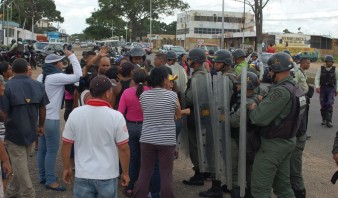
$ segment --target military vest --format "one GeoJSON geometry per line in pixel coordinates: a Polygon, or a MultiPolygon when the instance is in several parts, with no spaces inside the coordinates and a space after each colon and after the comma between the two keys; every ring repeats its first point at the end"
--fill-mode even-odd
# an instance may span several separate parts
{"type": "Polygon", "coordinates": [[[336,85],[335,69],[335,65],[334,67],[333,65],[329,71],[324,67],[326,66],[321,66],[320,84],[322,86],[326,86],[335,87],[336,85]]]}
{"type": "Polygon", "coordinates": [[[279,138],[288,139],[294,137],[295,137],[297,131],[304,114],[306,107],[307,104],[305,94],[301,89],[299,86],[295,85],[290,82],[287,81],[281,84],[281,85],[289,91],[291,96],[290,102],[292,103],[291,108],[289,113],[282,121],[278,126],[275,126],[273,121],[270,125],[269,125],[265,127],[261,130],[261,136],[267,139],[272,139],[279,138]]]}

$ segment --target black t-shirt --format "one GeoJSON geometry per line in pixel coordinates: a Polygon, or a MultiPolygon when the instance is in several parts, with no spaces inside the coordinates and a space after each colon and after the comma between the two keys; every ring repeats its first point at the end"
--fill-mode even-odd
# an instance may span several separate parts
{"type": "Polygon", "coordinates": [[[1,110],[7,113],[7,118],[4,123],[5,125],[5,140],[11,141],[12,143],[23,146],[28,146],[34,142],[37,134],[37,127],[39,111],[39,108],[45,106],[50,102],[45,91],[44,85],[41,83],[32,79],[25,75],[17,75],[7,82],[4,95],[1,99],[1,110]]]}

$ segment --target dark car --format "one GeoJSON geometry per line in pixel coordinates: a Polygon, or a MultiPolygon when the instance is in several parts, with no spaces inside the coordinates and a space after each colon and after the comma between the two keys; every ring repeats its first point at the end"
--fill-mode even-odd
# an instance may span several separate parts
{"type": "Polygon", "coordinates": [[[318,59],[319,54],[316,52],[300,52],[296,55],[301,59],[303,58],[307,58],[312,62],[316,62],[318,59]]]}
{"type": "Polygon", "coordinates": [[[150,55],[152,52],[152,47],[150,43],[140,43],[140,46],[145,50],[147,55],[150,55]]]}
{"type": "MultiPolygon", "coordinates": [[[[36,45],[36,57],[37,65],[40,66],[43,64],[46,57],[47,56],[50,54],[54,53],[60,55],[64,55],[65,53],[63,49],[63,43],[47,43],[42,49],[38,49],[37,47],[41,47],[38,45],[36,45]]],[[[34,44],[38,44],[40,42],[38,42],[34,44]]]]}
{"type": "Polygon", "coordinates": [[[176,55],[177,59],[180,55],[187,53],[185,49],[181,46],[172,46],[171,49],[172,50],[176,53],[176,55]]]}

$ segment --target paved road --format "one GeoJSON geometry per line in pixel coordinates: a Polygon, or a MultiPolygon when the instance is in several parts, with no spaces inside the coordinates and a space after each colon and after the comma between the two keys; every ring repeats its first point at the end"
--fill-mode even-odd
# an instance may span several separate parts
{"type": "MultiPolygon", "coordinates": [[[[338,122],[334,122],[338,119],[338,108],[337,103],[334,107],[333,123],[334,127],[330,129],[320,125],[321,120],[319,106],[318,94],[315,94],[311,101],[308,132],[312,137],[306,144],[303,161],[304,169],[305,187],[306,185],[308,198],[338,198],[338,185],[335,186],[330,183],[331,175],[338,169],[333,160],[331,152],[333,143],[333,140],[338,127],[338,122]]],[[[189,158],[185,157],[183,153],[180,153],[179,159],[174,162],[174,183],[175,197],[182,198],[194,198],[198,197],[198,192],[206,189],[211,186],[211,182],[207,181],[205,185],[201,187],[196,187],[186,186],[181,183],[182,180],[188,178],[193,174],[192,165],[189,158]]],[[[35,152],[32,158],[31,156],[29,166],[31,171],[31,175],[34,183],[33,184],[37,192],[37,197],[46,198],[67,198],[72,197],[72,186],[67,186],[67,192],[55,192],[50,190],[46,190],[39,182],[37,175],[36,153],[35,152]]],[[[62,179],[62,165],[59,153],[56,167],[56,171],[59,178],[62,179]]],[[[33,71],[35,78],[42,70],[39,68],[33,71]]],[[[76,54],[80,55],[82,53],[76,50],[76,54]]],[[[120,192],[118,197],[124,197],[120,192]]],[[[231,197],[227,194],[224,194],[224,197],[231,197]]],[[[62,121],[61,133],[64,125],[62,121]]]]}

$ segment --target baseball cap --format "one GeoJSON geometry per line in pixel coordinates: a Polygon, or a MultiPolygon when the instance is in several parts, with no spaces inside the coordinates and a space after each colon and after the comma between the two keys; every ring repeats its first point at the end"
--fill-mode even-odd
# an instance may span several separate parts
{"type": "Polygon", "coordinates": [[[64,56],[60,56],[56,54],[49,54],[45,59],[45,63],[54,63],[60,61],[66,57],[64,56]]]}
{"type": "Polygon", "coordinates": [[[99,96],[103,94],[108,90],[113,87],[113,85],[110,79],[105,76],[101,75],[93,78],[90,83],[90,92],[93,97],[95,97],[99,96]]]}
{"type": "Polygon", "coordinates": [[[178,76],[176,75],[170,75],[169,73],[169,80],[172,81],[178,79],[178,76]]]}

